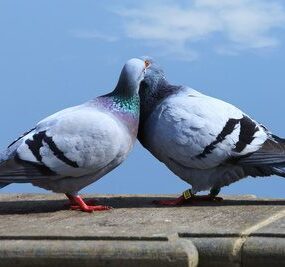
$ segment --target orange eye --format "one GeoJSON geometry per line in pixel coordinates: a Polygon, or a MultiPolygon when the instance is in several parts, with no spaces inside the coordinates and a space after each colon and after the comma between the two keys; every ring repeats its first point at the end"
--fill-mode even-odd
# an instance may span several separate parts
{"type": "Polygon", "coordinates": [[[146,60],[144,61],[146,69],[148,66],[149,68],[150,63],[151,64],[149,60],[146,60]]]}

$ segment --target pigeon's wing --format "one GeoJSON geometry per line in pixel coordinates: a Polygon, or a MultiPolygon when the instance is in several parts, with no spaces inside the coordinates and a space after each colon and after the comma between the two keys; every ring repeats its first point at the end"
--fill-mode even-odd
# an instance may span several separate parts
{"type": "MultiPolygon", "coordinates": [[[[46,166],[40,161],[34,160],[23,160],[19,158],[18,149],[22,151],[25,144],[27,140],[27,143],[29,139],[38,134],[37,130],[38,129],[34,128],[27,132],[26,132],[21,136],[10,144],[7,149],[0,154],[0,188],[10,183],[17,182],[27,182],[31,181],[35,179],[41,179],[53,176],[60,176],[54,172],[46,166]]],[[[34,152],[36,150],[36,146],[34,145],[27,149],[26,154],[31,148],[34,152]]]]}
{"type": "Polygon", "coordinates": [[[269,136],[260,149],[244,157],[231,159],[231,162],[241,165],[244,169],[247,174],[253,176],[269,176],[274,174],[285,177],[285,140],[269,133],[269,136]]]}
{"type": "Polygon", "coordinates": [[[14,154],[14,156],[10,155],[12,156],[8,159],[0,161],[0,189],[2,185],[17,182],[21,183],[24,182],[29,182],[29,181],[52,177],[59,177],[61,176],[52,171],[43,164],[39,164],[20,160],[17,155],[14,154]]]}
{"type": "Polygon", "coordinates": [[[234,106],[220,100],[203,95],[192,89],[188,89],[174,96],[169,97],[160,104],[147,122],[147,127],[146,134],[152,137],[147,139],[151,142],[150,147],[154,148],[154,154],[165,161],[171,160],[185,167],[192,168],[205,169],[212,168],[226,162],[232,158],[239,158],[250,154],[258,150],[267,139],[268,135],[265,129],[260,125],[234,106]]]}
{"type": "Polygon", "coordinates": [[[63,177],[78,177],[92,173],[92,174],[108,165],[118,155],[121,145],[120,138],[124,138],[119,125],[114,118],[103,112],[87,106],[79,106],[62,111],[53,115],[42,121],[33,129],[10,145],[6,152],[2,154],[0,162],[0,183],[9,182],[25,182],[30,180],[49,177],[55,179],[63,177]],[[113,139],[116,135],[116,140],[113,139]]]}

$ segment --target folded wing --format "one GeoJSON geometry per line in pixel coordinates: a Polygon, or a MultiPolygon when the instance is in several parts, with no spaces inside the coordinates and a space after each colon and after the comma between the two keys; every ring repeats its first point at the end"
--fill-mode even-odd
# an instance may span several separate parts
{"type": "Polygon", "coordinates": [[[55,114],[39,123],[35,128],[25,134],[10,145],[7,149],[0,157],[0,183],[25,182],[37,179],[59,179],[63,177],[77,177],[96,172],[109,164],[117,155],[120,148],[120,142],[114,141],[114,134],[117,134],[117,138],[122,138],[118,123],[108,115],[85,106],[68,109],[68,112],[62,112],[55,114]]]}
{"type": "Polygon", "coordinates": [[[237,108],[223,101],[203,95],[193,90],[188,91],[169,98],[160,104],[149,123],[157,123],[153,128],[154,132],[149,134],[162,133],[151,139],[157,153],[166,157],[185,167],[202,169],[206,169],[215,167],[225,163],[232,158],[238,158],[245,157],[259,150],[268,138],[268,133],[265,128],[250,118],[237,108]]]}

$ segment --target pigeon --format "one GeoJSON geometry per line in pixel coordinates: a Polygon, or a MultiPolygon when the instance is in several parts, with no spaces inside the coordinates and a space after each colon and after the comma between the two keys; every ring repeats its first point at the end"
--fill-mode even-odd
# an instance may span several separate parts
{"type": "Polygon", "coordinates": [[[159,201],[155,202],[164,205],[180,205],[184,203],[199,200],[215,201],[223,199],[218,197],[221,188],[249,176],[254,177],[261,177],[275,175],[285,177],[285,140],[273,134],[264,126],[233,105],[201,93],[187,86],[173,85],[168,82],[162,69],[153,59],[144,57],[150,64],[146,71],[145,77],[141,84],[139,93],[141,109],[138,138],[141,144],[170,169],[173,173],[192,186],[191,189],[186,190],[179,198],[159,201]],[[201,191],[209,191],[209,195],[195,195],[201,191]]]}
{"type": "Polygon", "coordinates": [[[70,201],[71,209],[87,212],[106,210],[112,207],[97,205],[89,205],[77,194],[81,189],[96,181],[123,162],[132,148],[137,136],[140,108],[138,91],[140,83],[144,76],[147,63],[140,59],[134,58],[127,61],[122,70],[116,87],[112,92],[89,101],[83,104],[62,110],[40,121],[36,127],[25,133],[10,145],[0,155],[0,188],[12,183],[30,183],[36,186],[58,193],[64,193],[70,201]]]}

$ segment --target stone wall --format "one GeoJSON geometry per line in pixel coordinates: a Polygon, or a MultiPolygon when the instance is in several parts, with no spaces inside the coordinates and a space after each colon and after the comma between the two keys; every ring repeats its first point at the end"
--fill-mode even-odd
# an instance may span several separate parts
{"type": "Polygon", "coordinates": [[[136,266],[212,266],[285,266],[285,200],[276,200],[258,199],[252,196],[225,197],[224,201],[215,203],[197,202],[181,207],[170,207],[156,206],[151,203],[155,199],[169,198],[174,196],[134,195],[118,196],[114,195],[102,196],[86,196],[90,198],[95,197],[100,204],[114,206],[112,210],[108,211],[89,213],[68,210],[67,202],[63,195],[50,194],[44,195],[11,195],[1,194],[0,199],[0,266],[97,266],[136,266]]]}

